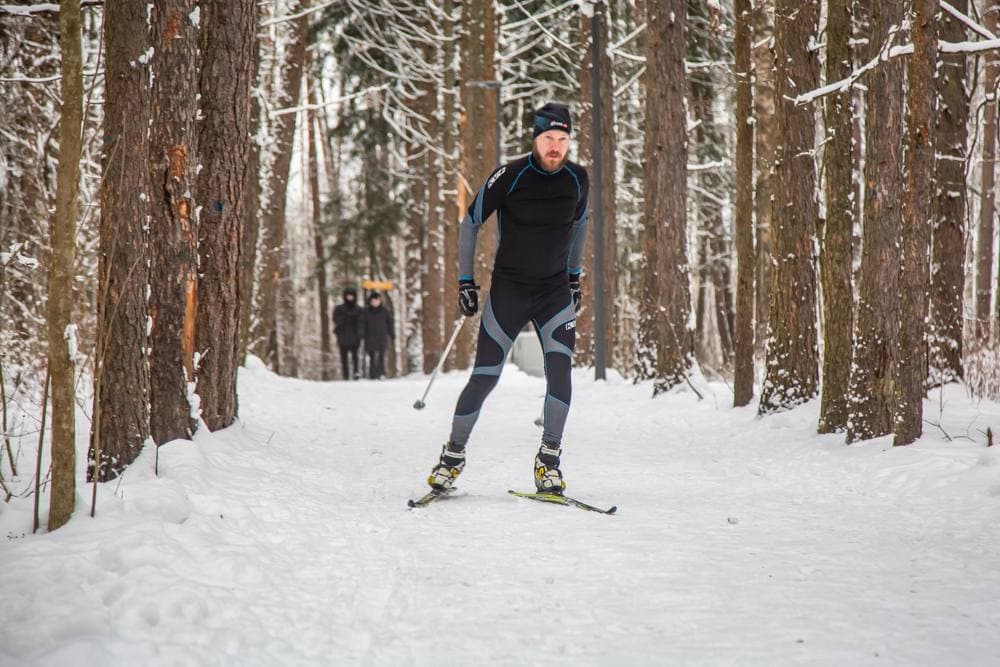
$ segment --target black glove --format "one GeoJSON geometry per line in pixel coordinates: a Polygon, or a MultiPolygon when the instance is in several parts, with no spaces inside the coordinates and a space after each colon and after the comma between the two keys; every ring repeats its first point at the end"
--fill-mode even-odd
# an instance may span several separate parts
{"type": "Polygon", "coordinates": [[[581,309],[582,299],[582,291],[580,281],[580,274],[569,274],[569,287],[573,302],[575,313],[579,313],[581,309]]]}
{"type": "Polygon", "coordinates": [[[463,280],[459,282],[458,298],[459,296],[459,308],[462,315],[469,317],[475,315],[478,311],[478,296],[477,292],[478,288],[472,280],[463,280]]]}

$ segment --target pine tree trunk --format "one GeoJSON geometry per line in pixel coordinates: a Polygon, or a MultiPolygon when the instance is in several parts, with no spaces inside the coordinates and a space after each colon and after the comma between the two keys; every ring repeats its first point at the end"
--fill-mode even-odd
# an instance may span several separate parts
{"type": "Polygon", "coordinates": [[[105,6],[104,21],[106,58],[105,71],[104,141],[99,254],[99,302],[94,405],[88,479],[106,481],[119,475],[139,454],[149,435],[149,370],[146,352],[149,312],[147,307],[148,271],[147,222],[150,185],[148,172],[150,107],[148,67],[140,60],[150,47],[145,4],[113,1],[105,6]]]}
{"type": "MultiPolygon", "coordinates": [[[[825,329],[822,375],[822,392],[818,430],[823,434],[846,430],[849,412],[847,400],[849,388],[854,306],[852,282],[854,206],[853,155],[853,121],[852,92],[848,91],[828,96],[825,102],[826,145],[823,152],[826,201],[826,220],[820,259],[825,329]]],[[[831,82],[846,78],[852,70],[852,52],[851,48],[853,0],[829,0],[827,22],[826,81],[831,82]]]]}
{"type": "MultiPolygon", "coordinates": [[[[196,127],[199,29],[189,18],[198,4],[195,0],[155,0],[152,11],[153,82],[151,95],[152,123],[150,130],[150,316],[150,430],[153,440],[158,444],[189,437],[196,427],[188,397],[188,383],[195,380],[194,359],[199,270],[198,251],[198,226],[191,194],[194,188],[198,147],[196,127]]],[[[200,202],[203,212],[209,208],[200,202]]]]}
{"type": "MultiPolygon", "coordinates": [[[[495,58],[497,22],[493,0],[470,0],[463,5],[460,69],[461,96],[464,118],[461,128],[461,173],[473,195],[483,184],[497,164],[496,145],[496,96],[499,90],[469,85],[477,81],[493,81],[497,79],[495,58]]],[[[484,303],[490,288],[492,268],[497,244],[497,225],[495,220],[480,228],[477,240],[475,266],[477,284],[481,286],[479,302],[484,303]]],[[[458,368],[467,368],[472,360],[477,332],[477,326],[465,326],[456,343],[457,353],[456,360],[458,368]]],[[[455,283],[445,288],[457,289],[455,283]]]]}
{"type": "Polygon", "coordinates": [[[254,55],[257,23],[257,3],[252,0],[202,0],[202,68],[200,77],[201,117],[199,144],[202,168],[197,181],[198,202],[201,206],[199,230],[199,269],[197,350],[200,357],[197,387],[203,420],[212,431],[233,424],[237,414],[237,372],[241,359],[240,345],[241,339],[240,319],[247,294],[243,289],[244,222],[246,218],[247,193],[256,179],[251,157],[252,106],[250,93],[255,71],[254,55]]]}
{"type": "Polygon", "coordinates": [[[327,256],[319,182],[319,161],[317,142],[321,140],[319,136],[319,115],[316,111],[318,100],[317,89],[320,85],[318,80],[309,82],[309,103],[312,108],[307,114],[307,132],[309,175],[309,187],[311,199],[312,227],[314,250],[316,257],[316,266],[314,274],[320,331],[320,377],[325,381],[332,380],[334,363],[330,322],[329,290],[327,275],[327,256]]]}
{"type": "MultiPolygon", "coordinates": [[[[985,54],[986,65],[983,82],[985,90],[981,179],[980,187],[981,203],[977,240],[975,294],[975,335],[978,341],[985,342],[990,335],[994,250],[994,233],[996,214],[996,174],[998,127],[998,107],[997,98],[1000,81],[1000,52],[992,49],[985,54]]],[[[999,22],[1000,4],[990,1],[983,13],[984,26],[995,35],[999,22]]]]}
{"type": "MultiPolygon", "coordinates": [[[[455,13],[454,0],[444,0],[443,10],[446,40],[443,51],[444,63],[444,84],[442,92],[443,117],[441,144],[445,156],[442,174],[445,189],[442,193],[443,200],[444,252],[443,290],[442,294],[445,335],[451,336],[451,329],[460,317],[457,300],[458,252],[458,237],[459,223],[467,207],[466,189],[456,168],[458,160],[456,145],[459,140],[459,111],[456,75],[456,50],[455,41],[457,22],[451,18],[455,13]]],[[[457,366],[458,352],[453,348],[443,366],[444,370],[451,370],[457,366]]],[[[471,328],[470,323],[463,325],[471,328]]]]}
{"type": "MultiPolygon", "coordinates": [[[[965,54],[941,54],[937,80],[939,109],[934,137],[936,147],[933,252],[931,276],[929,365],[932,384],[942,384],[959,380],[964,376],[962,364],[963,338],[963,304],[967,202],[965,167],[970,102],[967,90],[967,59],[965,54]]],[[[957,43],[967,40],[967,31],[963,23],[947,13],[942,13],[940,27],[941,39],[957,43]]],[[[952,6],[964,13],[968,11],[969,0],[952,0],[952,6]]]]}
{"type": "MultiPolygon", "coordinates": [[[[267,206],[263,214],[263,240],[261,252],[261,292],[259,320],[253,338],[258,346],[257,353],[275,372],[291,376],[297,375],[294,338],[295,325],[294,318],[295,313],[290,266],[291,250],[286,228],[286,208],[288,184],[298,112],[291,112],[274,117],[272,121],[273,132],[274,160],[267,189],[268,193],[267,206]]],[[[305,60],[309,16],[302,16],[293,22],[286,50],[279,86],[283,87],[283,93],[274,103],[278,109],[292,109],[299,105],[303,67],[305,60]]]]}
{"type": "MultiPolygon", "coordinates": [[[[426,150],[423,162],[423,171],[427,176],[427,203],[422,246],[423,258],[420,269],[422,316],[420,321],[422,344],[422,369],[424,373],[432,372],[443,350],[444,340],[443,324],[444,266],[444,201],[442,197],[442,173],[443,161],[436,150],[426,150]]],[[[434,86],[428,85],[424,88],[423,113],[429,120],[427,131],[428,136],[434,138],[440,137],[442,129],[442,119],[438,92],[434,86]]],[[[425,52],[429,60],[432,56],[429,49],[425,52]]]]}
{"type": "MultiPolygon", "coordinates": [[[[900,254],[899,241],[902,229],[901,205],[904,189],[902,172],[903,150],[905,59],[895,58],[883,63],[869,74],[868,91],[877,91],[877,97],[869,94],[866,112],[865,199],[862,252],[854,337],[854,354],[851,372],[849,402],[852,410],[848,425],[848,443],[885,435],[893,431],[894,394],[893,375],[899,329],[899,280],[900,254]]],[[[876,48],[883,43],[891,28],[902,24],[906,3],[902,0],[887,0],[871,7],[872,28],[869,35],[876,48]]],[[[902,41],[898,35],[894,43],[902,41]]]]}
{"type": "Polygon", "coordinates": [[[815,195],[816,181],[812,152],[814,147],[814,111],[810,105],[796,106],[793,97],[818,86],[819,71],[816,53],[810,46],[816,37],[819,14],[818,5],[810,0],[777,0],[775,8],[775,97],[777,101],[778,147],[776,154],[774,207],[772,216],[774,251],[766,367],[759,411],[763,414],[791,408],[813,398],[817,389],[818,361],[816,322],[816,281],[813,257],[814,230],[818,217],[815,195]]]}
{"type": "Polygon", "coordinates": [[[926,367],[926,325],[929,283],[929,250],[931,233],[933,178],[934,174],[935,84],[934,80],[937,62],[937,23],[935,17],[938,7],[937,0],[912,0],[911,27],[914,55],[909,59],[908,126],[908,166],[903,221],[899,352],[895,371],[896,379],[895,445],[906,445],[915,441],[922,432],[922,403],[925,396],[926,367]]]}
{"type": "Polygon", "coordinates": [[[736,196],[734,210],[734,221],[737,264],[736,301],[734,340],[734,407],[746,406],[754,395],[754,280],[755,272],[753,210],[753,179],[754,141],[752,71],[752,12],[750,0],[734,0],[735,29],[734,42],[736,97],[735,121],[736,125],[736,196]]]}
{"type": "Polygon", "coordinates": [[[772,278],[772,199],[774,192],[774,168],[777,143],[777,122],[774,86],[774,55],[771,43],[774,35],[774,0],[756,0],[754,11],[754,35],[753,39],[754,81],[753,87],[755,144],[754,148],[756,175],[754,199],[757,269],[755,279],[755,353],[763,359],[767,339],[772,278]]]}
{"type": "Polygon", "coordinates": [[[51,436],[52,465],[50,506],[48,527],[50,531],[64,525],[72,515],[75,504],[75,326],[71,325],[73,301],[76,222],[79,208],[80,159],[82,143],[81,131],[83,99],[81,13],[79,1],[63,0],[60,5],[61,107],[59,119],[59,159],[55,212],[51,226],[51,261],[48,280],[48,365],[52,397],[51,436]]]}
{"type": "MultiPolygon", "coordinates": [[[[581,39],[585,47],[580,74],[580,111],[574,121],[579,160],[591,170],[591,204],[595,201],[593,190],[598,187],[602,188],[604,261],[602,266],[604,290],[604,348],[606,352],[606,363],[610,366],[613,355],[611,351],[618,329],[616,302],[618,277],[617,258],[617,178],[617,139],[615,131],[613,64],[606,47],[601,55],[600,72],[601,119],[602,173],[599,180],[593,172],[592,117],[592,69],[593,57],[592,18],[581,14],[581,39]]],[[[577,318],[577,335],[574,362],[584,366],[594,364],[595,293],[596,283],[595,247],[597,243],[592,211],[584,253],[584,285],[581,317],[577,318]]],[[[602,28],[601,43],[606,46],[610,43],[609,19],[603,5],[599,5],[593,10],[603,12],[600,22],[602,28]]]]}
{"type": "Polygon", "coordinates": [[[240,313],[240,360],[243,364],[250,346],[251,318],[256,297],[255,290],[255,278],[257,266],[257,248],[260,235],[261,202],[260,163],[260,132],[262,125],[262,111],[260,102],[262,79],[260,70],[261,66],[260,40],[254,40],[253,48],[250,110],[251,124],[251,138],[247,169],[247,184],[244,192],[243,215],[243,239],[240,251],[240,292],[241,296],[240,313]]]}
{"type": "Polygon", "coordinates": [[[692,363],[693,334],[688,325],[691,298],[688,280],[686,194],[687,137],[686,132],[685,95],[687,91],[685,68],[685,50],[687,34],[687,8],[685,0],[658,0],[647,3],[648,21],[646,49],[645,172],[646,194],[644,212],[643,251],[648,265],[643,274],[641,336],[646,345],[640,352],[640,376],[647,376],[651,359],[655,395],[685,381],[692,363]]]}

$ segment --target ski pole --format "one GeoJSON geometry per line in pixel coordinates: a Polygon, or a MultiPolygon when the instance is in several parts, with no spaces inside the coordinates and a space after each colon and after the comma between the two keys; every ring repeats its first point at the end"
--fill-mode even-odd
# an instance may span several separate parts
{"type": "Polygon", "coordinates": [[[459,319],[451,336],[436,366],[433,371],[429,382],[421,399],[417,400],[414,404],[414,409],[420,410],[425,407],[425,400],[437,375],[457,338],[459,332],[466,319],[464,315],[459,319]]]}

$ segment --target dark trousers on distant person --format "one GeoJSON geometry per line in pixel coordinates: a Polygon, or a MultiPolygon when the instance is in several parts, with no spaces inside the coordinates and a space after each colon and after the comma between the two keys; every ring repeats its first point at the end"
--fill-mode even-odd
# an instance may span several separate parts
{"type": "Polygon", "coordinates": [[[385,375],[384,361],[385,351],[383,350],[368,350],[369,364],[369,379],[379,379],[385,375]]]}
{"type": "Polygon", "coordinates": [[[339,345],[343,380],[349,380],[356,379],[360,377],[358,357],[359,343],[352,345],[339,345]]]}

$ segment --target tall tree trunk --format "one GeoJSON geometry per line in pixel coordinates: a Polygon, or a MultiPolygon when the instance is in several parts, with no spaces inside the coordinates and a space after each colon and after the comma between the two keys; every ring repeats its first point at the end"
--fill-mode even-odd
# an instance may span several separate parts
{"type": "Polygon", "coordinates": [[[751,401],[754,393],[754,280],[755,272],[753,210],[753,179],[754,141],[752,71],[752,12],[750,0],[734,0],[735,27],[734,44],[736,92],[736,193],[734,219],[737,266],[735,328],[734,333],[734,407],[745,406],[751,401]]]}
{"type": "Polygon", "coordinates": [[[88,478],[104,481],[115,477],[138,456],[149,435],[149,370],[146,352],[148,319],[147,292],[149,281],[147,235],[149,184],[148,170],[150,109],[149,72],[144,62],[149,44],[147,8],[143,3],[113,2],[105,5],[104,24],[106,48],[103,170],[99,251],[99,300],[94,404],[88,478]]]}
{"type": "MultiPolygon", "coordinates": [[[[823,155],[825,176],[826,220],[820,260],[825,328],[821,403],[818,429],[822,434],[846,430],[849,412],[847,400],[849,386],[854,304],[852,282],[854,205],[853,158],[853,121],[852,92],[848,91],[827,97],[825,105],[826,144],[823,155]]],[[[846,78],[852,70],[852,52],[851,48],[853,0],[829,0],[827,21],[826,80],[832,82],[846,78]]]]}
{"type": "MultiPolygon", "coordinates": [[[[595,342],[594,336],[595,318],[595,277],[598,270],[603,271],[604,331],[604,348],[606,352],[606,363],[610,365],[613,359],[612,346],[618,326],[616,302],[618,273],[617,250],[617,140],[615,129],[613,63],[606,47],[601,53],[599,90],[602,115],[601,122],[602,172],[599,178],[591,169],[592,188],[601,187],[603,195],[602,209],[604,256],[603,267],[595,266],[595,249],[598,242],[594,235],[593,214],[588,229],[589,237],[584,249],[585,276],[590,287],[583,290],[582,317],[578,318],[575,360],[584,365],[594,364],[595,342]]],[[[592,130],[592,91],[593,49],[592,18],[581,14],[581,38],[585,47],[580,74],[580,111],[576,124],[579,129],[576,142],[581,163],[591,166],[593,161],[592,130]]],[[[602,28],[601,43],[605,46],[610,43],[609,18],[602,3],[593,10],[603,12],[600,22],[602,28]]]]}
{"type": "Polygon", "coordinates": [[[240,291],[241,295],[240,314],[240,359],[242,364],[250,347],[251,321],[255,299],[255,280],[257,265],[257,249],[259,237],[261,213],[260,209],[261,193],[260,173],[261,133],[263,122],[260,100],[263,92],[260,88],[262,84],[261,68],[260,39],[254,39],[252,65],[253,70],[250,106],[251,122],[251,134],[250,149],[247,168],[247,185],[244,191],[243,218],[243,239],[240,252],[240,291]]]}
{"type": "MultiPolygon", "coordinates": [[[[990,332],[994,250],[994,233],[996,214],[996,174],[998,127],[998,110],[997,97],[1000,80],[1000,52],[991,50],[986,52],[986,62],[983,82],[986,102],[984,108],[981,185],[980,183],[981,203],[977,242],[975,292],[975,334],[978,341],[984,342],[989,338],[990,332]]],[[[1000,5],[989,1],[983,15],[985,28],[996,35],[1000,5]]]]}
{"type": "Polygon", "coordinates": [[[312,228],[316,266],[314,274],[320,330],[320,376],[325,381],[333,379],[333,356],[330,324],[329,291],[327,276],[327,254],[320,195],[319,176],[319,159],[317,147],[319,128],[319,115],[315,110],[318,103],[317,89],[320,84],[318,79],[309,83],[309,103],[312,108],[307,114],[307,133],[310,193],[311,197],[312,228]]]}
{"type": "MultiPolygon", "coordinates": [[[[443,299],[445,286],[444,277],[444,200],[442,196],[443,179],[441,170],[444,162],[436,150],[427,150],[424,157],[423,172],[427,174],[427,206],[422,246],[423,260],[420,270],[422,314],[421,320],[422,356],[422,371],[429,374],[434,368],[443,349],[443,299]]],[[[435,86],[429,85],[424,88],[423,113],[429,120],[427,135],[435,139],[441,135],[442,119],[438,92],[435,86]]],[[[426,49],[428,59],[432,58],[431,49],[426,49]]]]}
{"type": "Polygon", "coordinates": [[[251,88],[255,70],[254,54],[257,23],[257,3],[253,0],[202,0],[202,67],[200,75],[201,120],[199,139],[202,168],[197,181],[198,202],[201,206],[199,230],[199,270],[197,346],[200,362],[197,386],[203,421],[213,431],[231,425],[237,416],[237,371],[241,358],[240,318],[246,293],[242,290],[245,208],[248,190],[257,176],[251,169],[251,88]]]}
{"type": "MultiPolygon", "coordinates": [[[[286,207],[288,183],[298,111],[277,116],[272,119],[274,151],[275,155],[268,187],[267,206],[263,216],[263,243],[261,261],[261,306],[257,331],[252,335],[258,346],[258,353],[276,372],[294,376],[297,372],[294,354],[294,298],[290,268],[291,254],[286,227],[286,207]]],[[[302,75],[306,52],[306,43],[309,16],[303,16],[294,20],[286,47],[285,58],[279,84],[284,89],[274,105],[279,109],[293,109],[299,105],[302,75]]]]}
{"type": "Polygon", "coordinates": [[[688,280],[686,198],[687,143],[685,101],[687,86],[685,71],[685,50],[687,34],[687,0],[656,0],[647,3],[648,21],[646,51],[645,168],[646,195],[644,210],[643,248],[647,266],[643,274],[641,333],[645,346],[640,351],[639,368],[641,377],[654,377],[654,395],[685,381],[692,362],[693,333],[688,324],[691,298],[688,280]]]}
{"type": "MultiPolygon", "coordinates": [[[[423,247],[427,231],[428,203],[427,198],[428,182],[432,174],[419,167],[426,162],[425,153],[430,150],[415,139],[407,147],[408,154],[409,192],[408,219],[403,231],[403,267],[406,279],[400,281],[400,292],[402,311],[400,321],[401,327],[402,369],[404,373],[414,372],[423,368],[422,320],[424,316],[422,300],[423,247]]],[[[422,85],[418,98],[410,100],[411,107],[429,119],[428,109],[433,107],[432,90],[422,85]]]]}
{"type": "Polygon", "coordinates": [[[772,44],[774,32],[774,0],[756,0],[754,11],[754,44],[753,53],[754,67],[753,82],[755,146],[754,151],[757,177],[754,196],[754,214],[755,220],[757,269],[755,279],[755,350],[759,358],[763,359],[767,337],[772,279],[772,224],[774,185],[774,168],[778,134],[774,85],[774,56],[772,44]]]}
{"type": "MultiPolygon", "coordinates": [[[[458,250],[458,237],[459,223],[467,207],[466,190],[456,167],[458,160],[456,145],[460,141],[459,118],[459,96],[456,88],[457,64],[455,39],[458,21],[452,19],[455,13],[454,0],[444,0],[443,9],[446,40],[443,50],[444,64],[444,84],[442,92],[443,117],[441,145],[445,156],[442,175],[446,190],[442,192],[444,202],[444,269],[443,296],[444,330],[450,337],[450,330],[460,315],[457,302],[458,250]]],[[[458,352],[454,347],[442,368],[450,370],[458,366],[458,352]]]]}
{"type": "MultiPolygon", "coordinates": [[[[939,108],[934,139],[936,148],[933,246],[931,268],[929,365],[931,381],[939,385],[963,378],[962,358],[963,342],[963,297],[966,259],[965,240],[967,205],[967,189],[965,179],[970,101],[967,89],[967,59],[965,54],[941,54],[937,80],[939,108]]],[[[967,40],[967,31],[963,23],[946,12],[941,14],[940,39],[957,43],[967,40]]],[[[952,5],[962,12],[968,12],[969,0],[952,0],[952,5]]]]}
{"type": "MultiPolygon", "coordinates": [[[[893,376],[899,326],[899,297],[900,239],[902,227],[901,204],[904,190],[902,171],[904,113],[903,89],[905,74],[905,60],[896,58],[883,63],[869,75],[868,91],[878,91],[877,103],[869,96],[866,112],[865,200],[862,253],[854,338],[854,353],[851,372],[849,402],[852,410],[848,425],[848,442],[886,435],[893,430],[894,395],[893,376]]],[[[891,27],[902,25],[906,4],[903,0],[886,0],[871,7],[872,26],[870,39],[876,48],[884,43],[891,27]]]]}
{"type": "Polygon", "coordinates": [[[774,255],[765,377],[759,411],[763,414],[791,408],[813,398],[817,389],[818,361],[816,322],[816,282],[813,254],[814,231],[818,217],[815,195],[815,169],[813,160],[814,126],[813,108],[808,105],[796,106],[793,97],[818,86],[819,70],[816,52],[811,46],[816,38],[819,14],[818,4],[808,0],[777,0],[775,7],[775,97],[777,101],[778,144],[776,156],[773,226],[774,255]]]}
{"type": "Polygon", "coordinates": [[[937,61],[937,23],[935,17],[938,7],[937,0],[912,0],[911,31],[915,54],[909,58],[908,127],[908,164],[903,221],[899,352],[895,372],[896,402],[894,444],[898,446],[913,443],[922,433],[922,410],[927,374],[926,357],[926,327],[929,281],[929,249],[931,236],[932,198],[934,169],[935,77],[937,61]]]}
{"type": "Polygon", "coordinates": [[[59,125],[59,163],[57,180],[56,207],[51,226],[51,260],[48,281],[48,364],[52,397],[52,427],[51,442],[52,462],[49,531],[66,524],[73,512],[75,503],[75,363],[76,333],[71,321],[72,313],[76,223],[78,208],[82,135],[81,131],[83,96],[81,18],[80,3],[73,0],[62,0],[59,15],[61,70],[61,107],[59,125]]]}
{"type": "MultiPolygon", "coordinates": [[[[469,0],[463,4],[460,69],[461,96],[464,118],[461,128],[461,173],[470,190],[474,193],[481,187],[497,164],[496,143],[496,95],[500,94],[499,89],[491,89],[468,84],[478,81],[493,81],[497,79],[495,58],[497,25],[494,0],[469,0]]],[[[477,283],[481,286],[480,297],[483,302],[490,289],[492,267],[498,239],[497,226],[495,222],[482,227],[478,234],[475,267],[478,271],[477,283]]],[[[477,330],[475,326],[466,326],[456,343],[457,351],[456,361],[459,368],[467,368],[472,360],[477,330]]],[[[445,288],[455,290],[455,283],[445,288]]]]}
{"type": "Polygon", "coordinates": [[[155,0],[152,12],[153,79],[151,96],[152,124],[150,130],[150,287],[149,302],[150,324],[150,432],[157,444],[189,437],[197,426],[188,395],[188,383],[195,381],[194,357],[198,287],[198,226],[191,194],[194,188],[198,150],[196,122],[198,103],[198,28],[190,18],[198,3],[194,0],[155,0]]]}

